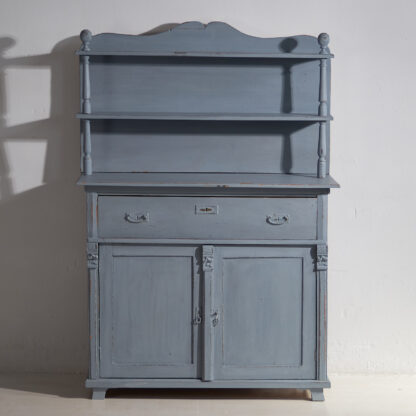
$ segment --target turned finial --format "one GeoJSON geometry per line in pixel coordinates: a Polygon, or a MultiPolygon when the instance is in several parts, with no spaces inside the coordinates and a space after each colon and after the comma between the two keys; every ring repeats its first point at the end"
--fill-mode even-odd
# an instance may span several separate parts
{"type": "Polygon", "coordinates": [[[89,42],[90,42],[92,38],[92,34],[90,30],[85,29],[81,31],[80,36],[82,43],[83,43],[82,48],[83,51],[88,51],[90,50],[89,46],[89,42]]]}
{"type": "Polygon", "coordinates": [[[318,42],[321,48],[320,53],[325,54],[329,53],[329,49],[328,46],[330,39],[329,35],[326,33],[321,33],[318,37],[318,42]]]}

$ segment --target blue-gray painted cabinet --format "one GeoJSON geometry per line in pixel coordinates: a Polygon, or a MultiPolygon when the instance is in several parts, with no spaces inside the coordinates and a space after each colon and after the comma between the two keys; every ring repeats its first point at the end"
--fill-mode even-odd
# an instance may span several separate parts
{"type": "Polygon", "coordinates": [[[326,371],[327,235],[327,194],[338,185],[329,174],[330,66],[329,35],[265,39],[248,36],[221,22],[210,23],[188,22],[164,32],[150,35],[91,34],[87,29],[81,33],[80,63],[81,79],[81,177],[77,184],[85,187],[87,207],[87,256],[90,285],[90,370],[86,386],[93,389],[93,398],[104,398],[107,388],[297,388],[310,390],[312,400],[323,400],[323,389],[330,386],[326,371]]]}

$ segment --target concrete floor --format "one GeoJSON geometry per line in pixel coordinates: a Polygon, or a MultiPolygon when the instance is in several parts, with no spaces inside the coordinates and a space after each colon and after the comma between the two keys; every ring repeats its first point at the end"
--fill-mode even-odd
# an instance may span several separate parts
{"type": "Polygon", "coordinates": [[[71,375],[4,375],[0,377],[0,416],[58,416],[78,415],[82,416],[99,415],[130,416],[158,415],[204,416],[236,415],[243,416],[281,415],[285,416],[298,415],[377,416],[398,416],[407,415],[416,416],[416,376],[383,376],[369,376],[335,375],[331,377],[332,388],[325,392],[326,402],[309,402],[309,393],[296,390],[166,390],[108,390],[106,401],[89,401],[89,392],[83,386],[84,377],[71,375]]]}

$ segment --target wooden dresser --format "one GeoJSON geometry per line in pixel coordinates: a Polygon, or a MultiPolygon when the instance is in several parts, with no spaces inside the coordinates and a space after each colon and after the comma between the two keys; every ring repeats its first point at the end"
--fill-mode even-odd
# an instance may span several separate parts
{"type": "Polygon", "coordinates": [[[326,370],[327,236],[327,194],[339,185],[329,176],[330,58],[328,34],[265,39],[249,36],[223,23],[188,22],[161,33],[136,36],[116,34],[93,35],[86,29],[81,34],[82,46],[79,51],[81,76],[81,177],[78,183],[86,190],[88,234],[87,253],[90,286],[90,369],[86,386],[92,389],[94,399],[103,399],[108,388],[285,388],[310,389],[312,400],[323,400],[323,388],[330,387],[326,370]]]}

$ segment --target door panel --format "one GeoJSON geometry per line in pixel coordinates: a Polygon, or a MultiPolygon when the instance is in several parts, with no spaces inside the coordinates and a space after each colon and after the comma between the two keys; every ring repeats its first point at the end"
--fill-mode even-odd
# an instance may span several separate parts
{"type": "Polygon", "coordinates": [[[215,331],[215,379],[241,378],[246,379],[315,379],[316,311],[316,281],[310,248],[254,247],[220,247],[218,251],[218,268],[216,274],[215,292],[221,317],[215,331]]]}
{"type": "Polygon", "coordinates": [[[197,353],[198,325],[193,325],[192,321],[195,308],[199,307],[199,278],[195,264],[195,247],[154,247],[103,245],[100,254],[100,281],[101,303],[101,377],[135,377],[139,378],[154,377],[158,378],[169,377],[197,377],[197,353]]]}

